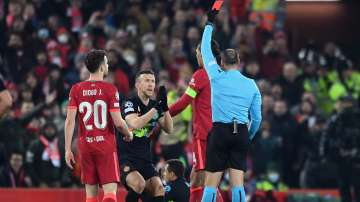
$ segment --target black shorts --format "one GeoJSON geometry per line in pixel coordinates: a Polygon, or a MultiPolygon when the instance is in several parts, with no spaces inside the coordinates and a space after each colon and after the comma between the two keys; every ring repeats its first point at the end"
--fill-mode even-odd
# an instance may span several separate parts
{"type": "Polygon", "coordinates": [[[127,186],[126,179],[127,175],[133,171],[138,171],[142,176],[145,180],[145,181],[155,176],[159,176],[159,175],[154,166],[151,162],[139,159],[128,159],[124,160],[121,160],[120,163],[121,174],[120,179],[122,184],[128,189],[130,188],[127,186]]]}
{"type": "Polygon", "coordinates": [[[207,144],[206,157],[205,168],[207,171],[214,172],[224,171],[225,169],[230,168],[246,171],[246,159],[248,150],[250,143],[247,125],[243,124],[237,124],[237,133],[234,133],[234,124],[230,124],[220,123],[215,122],[209,135],[207,144]]]}

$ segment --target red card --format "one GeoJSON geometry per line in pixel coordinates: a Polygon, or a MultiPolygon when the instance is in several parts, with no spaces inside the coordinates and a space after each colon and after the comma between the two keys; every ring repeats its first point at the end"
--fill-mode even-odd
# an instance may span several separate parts
{"type": "Polygon", "coordinates": [[[220,10],[221,7],[224,1],[222,0],[216,0],[218,1],[214,2],[212,9],[213,10],[220,10]]]}

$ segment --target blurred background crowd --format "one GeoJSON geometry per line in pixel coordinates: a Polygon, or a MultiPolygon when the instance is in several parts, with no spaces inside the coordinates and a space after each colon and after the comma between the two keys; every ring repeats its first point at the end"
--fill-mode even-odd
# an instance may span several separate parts
{"type": "MultiPolygon", "coordinates": [[[[64,162],[63,132],[69,88],[75,83],[87,79],[88,73],[84,65],[84,56],[91,49],[105,49],[108,54],[110,73],[106,79],[116,85],[121,95],[125,97],[134,93],[134,77],[137,71],[151,68],[156,72],[159,84],[166,85],[169,90],[169,103],[174,102],[185,90],[193,72],[198,68],[195,50],[200,41],[204,22],[203,16],[213,1],[201,0],[171,0],[167,1],[133,0],[71,0],[12,0],[0,2],[3,9],[0,14],[1,25],[0,38],[0,71],[6,87],[12,95],[13,103],[11,110],[0,122],[0,187],[79,187],[80,169],[68,170],[64,162]]],[[[217,18],[215,38],[223,50],[230,47],[238,49],[242,61],[238,71],[256,80],[262,94],[263,104],[262,109],[263,119],[261,128],[252,143],[252,149],[248,157],[247,190],[286,190],[290,188],[337,188],[338,169],[337,162],[353,162],[360,159],[360,130],[356,124],[360,119],[356,114],[360,91],[360,74],[358,61],[349,58],[335,42],[320,44],[311,40],[298,51],[292,50],[288,35],[284,28],[285,14],[285,1],[246,1],[228,0],[217,18]]],[[[192,161],[191,145],[191,107],[175,118],[175,133],[170,137],[160,132],[153,143],[154,159],[160,169],[164,160],[171,158],[180,158],[189,168],[192,161]]],[[[226,189],[227,183],[225,175],[222,188],[226,189]]],[[[351,165],[342,168],[351,170],[351,165]]]]}

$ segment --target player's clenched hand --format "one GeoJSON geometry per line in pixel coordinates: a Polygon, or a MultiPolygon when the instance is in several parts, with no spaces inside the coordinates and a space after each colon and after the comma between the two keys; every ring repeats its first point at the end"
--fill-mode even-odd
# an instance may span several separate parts
{"type": "Polygon", "coordinates": [[[129,142],[133,140],[133,134],[129,129],[128,133],[125,133],[123,139],[124,141],[129,142]]]}
{"type": "Polygon", "coordinates": [[[71,169],[73,169],[73,164],[75,164],[75,159],[73,154],[72,151],[66,151],[65,154],[65,158],[67,166],[71,169]]]}
{"type": "Polygon", "coordinates": [[[169,110],[167,100],[167,91],[165,87],[166,86],[160,86],[158,94],[158,99],[160,100],[160,104],[163,111],[165,112],[169,110]]]}

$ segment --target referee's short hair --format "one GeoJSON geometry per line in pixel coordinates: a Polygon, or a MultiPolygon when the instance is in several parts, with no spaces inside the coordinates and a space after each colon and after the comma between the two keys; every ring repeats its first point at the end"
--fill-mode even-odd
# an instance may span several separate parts
{"type": "Polygon", "coordinates": [[[183,164],[180,160],[176,159],[171,159],[166,162],[168,166],[167,168],[168,172],[173,172],[176,176],[182,178],[180,177],[184,177],[185,168],[183,164]]]}
{"type": "Polygon", "coordinates": [[[224,52],[223,63],[226,65],[234,65],[239,63],[240,62],[239,60],[239,56],[238,52],[234,49],[226,49],[224,52]]]}

